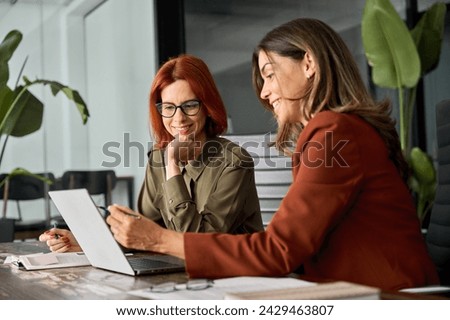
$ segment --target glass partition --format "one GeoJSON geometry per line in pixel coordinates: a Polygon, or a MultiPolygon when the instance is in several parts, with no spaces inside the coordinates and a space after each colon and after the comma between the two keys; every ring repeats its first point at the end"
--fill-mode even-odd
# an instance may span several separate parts
{"type": "MultiPolygon", "coordinates": [[[[91,115],[87,124],[83,125],[75,105],[60,95],[54,97],[48,88],[36,85],[31,91],[45,104],[43,125],[37,132],[20,138],[10,137],[1,166],[1,172],[8,172],[16,167],[23,167],[33,172],[51,171],[58,177],[66,170],[85,170],[114,169],[118,176],[134,177],[134,190],[138,191],[143,178],[149,145],[151,141],[148,123],[148,97],[150,85],[155,73],[156,53],[153,1],[143,0],[19,0],[15,1],[0,1],[0,36],[2,40],[10,30],[17,29],[23,34],[23,39],[9,63],[11,77],[8,85],[14,87],[24,60],[28,59],[22,74],[33,80],[37,78],[59,81],[79,91],[87,104],[91,115]]],[[[117,197],[113,197],[115,202],[128,204],[127,193],[118,191],[117,197]]]]}
{"type": "MultiPolygon", "coordinates": [[[[297,17],[306,17],[322,19],[341,34],[355,57],[363,77],[379,99],[387,96],[394,101],[393,117],[398,117],[398,111],[396,107],[397,95],[395,91],[377,88],[371,84],[369,71],[362,44],[360,26],[365,1],[355,0],[347,0],[334,2],[323,0],[283,0],[279,1],[263,0],[185,0],[185,21],[186,51],[204,59],[211,68],[228,110],[232,125],[231,133],[240,134],[268,132],[277,129],[272,116],[260,106],[251,84],[251,56],[254,48],[264,34],[274,27],[297,17]]],[[[449,16],[447,12],[447,21],[440,63],[437,69],[425,77],[425,114],[427,149],[429,153],[434,154],[435,144],[434,107],[441,100],[449,97],[447,88],[449,69],[449,16]]],[[[407,19],[407,9],[416,6],[419,13],[429,8],[437,0],[390,0],[403,19],[407,19]]]]}

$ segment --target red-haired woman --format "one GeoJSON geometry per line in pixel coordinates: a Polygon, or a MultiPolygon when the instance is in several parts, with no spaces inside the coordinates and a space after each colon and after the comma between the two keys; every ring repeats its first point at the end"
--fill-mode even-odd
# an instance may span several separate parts
{"type": "MultiPolygon", "coordinates": [[[[188,55],[182,55],[167,62],[158,70],[153,82],[150,95],[150,120],[155,143],[149,155],[145,178],[138,200],[138,212],[168,229],[186,232],[219,232],[237,234],[254,232],[263,230],[261,214],[254,179],[253,161],[250,155],[242,148],[219,135],[225,132],[227,125],[227,117],[224,105],[208,67],[201,59],[188,55]]],[[[46,241],[52,251],[82,251],[70,230],[52,229],[40,236],[40,241],[46,241]]]]}
{"type": "Polygon", "coordinates": [[[153,82],[150,95],[150,120],[155,142],[154,149],[150,152],[145,180],[139,196],[138,211],[169,229],[180,231],[242,233],[250,233],[263,230],[258,198],[254,181],[253,160],[245,150],[225,139],[217,136],[224,133],[227,127],[227,117],[224,105],[208,67],[201,59],[190,55],[182,55],[167,62],[158,70],[153,82]]]}

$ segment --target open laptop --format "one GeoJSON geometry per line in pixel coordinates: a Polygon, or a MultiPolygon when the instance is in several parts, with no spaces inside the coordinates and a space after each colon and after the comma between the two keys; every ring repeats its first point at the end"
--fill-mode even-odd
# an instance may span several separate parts
{"type": "Polygon", "coordinates": [[[129,256],[125,255],[120,246],[116,241],[111,233],[108,225],[102,216],[99,210],[86,189],[70,189],[72,190],[49,191],[49,195],[80,245],[92,266],[129,275],[153,274],[160,273],[178,272],[184,270],[184,261],[175,257],[167,255],[153,254],[137,257],[129,256]]]}

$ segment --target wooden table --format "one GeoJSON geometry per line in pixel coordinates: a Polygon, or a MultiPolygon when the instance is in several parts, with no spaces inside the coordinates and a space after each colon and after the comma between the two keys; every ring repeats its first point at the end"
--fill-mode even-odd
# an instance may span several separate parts
{"type": "MultiPolygon", "coordinates": [[[[186,273],[175,273],[159,275],[147,275],[134,277],[100,269],[89,266],[83,267],[52,269],[33,271],[20,270],[10,265],[4,265],[3,263],[7,256],[12,254],[16,255],[43,252],[48,252],[47,246],[43,243],[35,241],[33,242],[22,242],[0,243],[0,299],[32,299],[46,300],[67,299],[73,300],[114,299],[118,300],[127,299],[142,299],[127,293],[128,291],[147,288],[153,285],[171,281],[179,283],[186,282],[188,278],[186,273]]],[[[396,299],[444,299],[447,297],[428,295],[421,295],[397,292],[382,291],[380,298],[389,300],[396,299]]],[[[311,279],[304,279],[309,281],[322,282],[311,279]]]]}
{"type": "Polygon", "coordinates": [[[41,252],[48,252],[46,245],[40,242],[24,242],[0,243],[0,299],[34,299],[45,300],[68,299],[74,300],[79,299],[141,299],[138,297],[127,294],[128,291],[147,288],[151,285],[169,281],[186,282],[188,276],[184,273],[176,273],[160,275],[149,275],[134,277],[100,269],[89,266],[83,267],[52,269],[33,271],[20,270],[10,265],[2,264],[7,256],[13,254],[27,254],[41,252]]]}

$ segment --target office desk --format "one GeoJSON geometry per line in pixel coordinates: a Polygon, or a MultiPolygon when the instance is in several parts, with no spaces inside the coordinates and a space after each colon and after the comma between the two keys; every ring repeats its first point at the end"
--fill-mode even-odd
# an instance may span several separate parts
{"type": "Polygon", "coordinates": [[[2,264],[9,254],[27,254],[48,251],[45,243],[37,242],[24,242],[0,243],[0,299],[34,299],[45,300],[68,299],[74,300],[79,299],[141,299],[137,296],[128,295],[127,291],[146,288],[151,285],[169,281],[182,282],[187,281],[187,275],[183,273],[176,273],[160,275],[148,275],[135,277],[107,271],[88,266],[84,267],[52,269],[32,271],[20,270],[11,266],[2,264]]]}
{"type": "MultiPolygon", "coordinates": [[[[52,269],[32,271],[20,270],[10,265],[3,264],[6,257],[11,254],[15,255],[42,252],[48,252],[47,246],[43,243],[35,241],[29,242],[0,243],[0,299],[54,300],[59,299],[81,300],[106,299],[141,299],[141,298],[127,294],[128,291],[146,288],[152,285],[170,281],[182,283],[187,281],[187,275],[183,273],[175,273],[159,275],[149,275],[134,277],[104,270],[88,266],[84,267],[52,269]]],[[[382,291],[380,298],[389,300],[406,299],[445,299],[445,297],[404,293],[393,291],[382,291]]],[[[316,282],[322,282],[317,279],[304,278],[306,280],[316,282]]]]}

